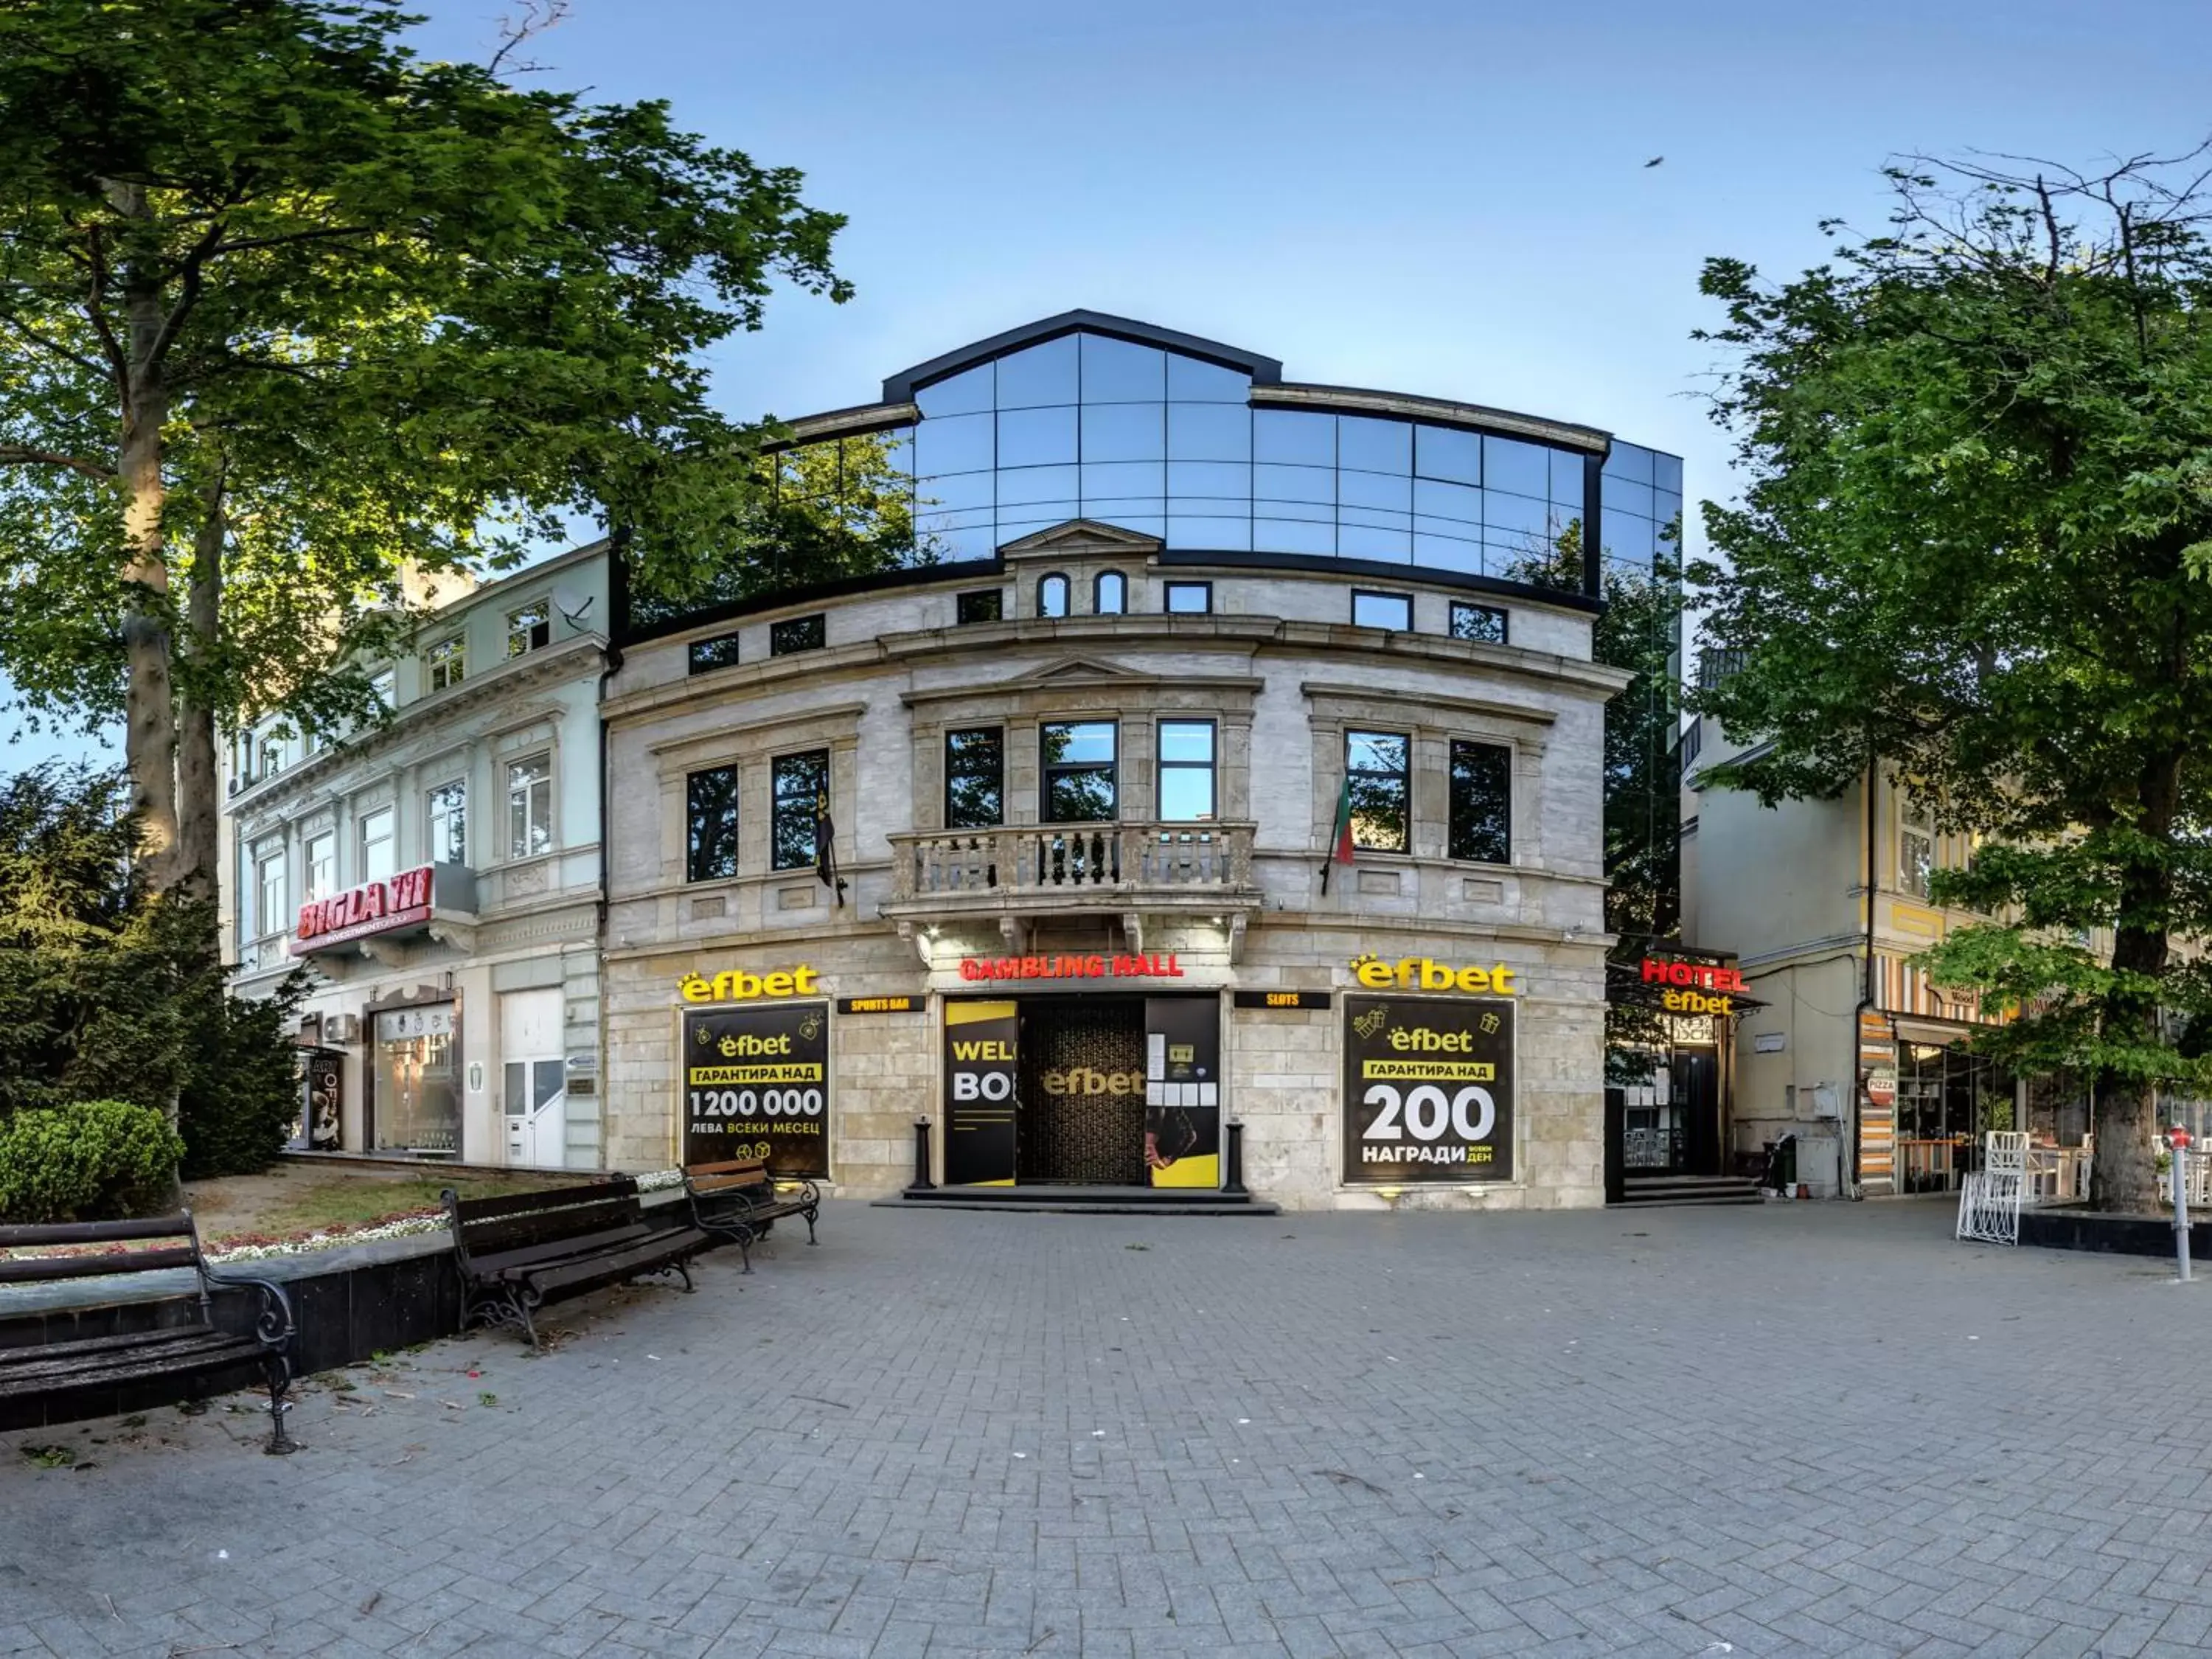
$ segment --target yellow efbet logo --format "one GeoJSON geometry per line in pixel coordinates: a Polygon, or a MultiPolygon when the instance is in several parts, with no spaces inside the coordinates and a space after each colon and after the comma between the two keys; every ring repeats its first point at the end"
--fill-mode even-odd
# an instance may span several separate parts
{"type": "Polygon", "coordinates": [[[1401,959],[1393,964],[1365,953],[1352,961],[1352,970],[1358,983],[1364,988],[1449,991],[1512,996],[1519,994],[1519,988],[1514,981],[1517,969],[1502,962],[1487,968],[1474,966],[1455,967],[1425,957],[1401,959]]]}

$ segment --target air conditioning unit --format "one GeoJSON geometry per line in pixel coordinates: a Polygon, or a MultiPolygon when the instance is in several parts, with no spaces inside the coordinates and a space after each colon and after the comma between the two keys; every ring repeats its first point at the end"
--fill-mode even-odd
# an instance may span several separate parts
{"type": "Polygon", "coordinates": [[[323,1022],[323,1039],[327,1043],[343,1045],[357,1042],[360,1038],[360,1019],[356,1014],[339,1014],[325,1017],[323,1022]]]}

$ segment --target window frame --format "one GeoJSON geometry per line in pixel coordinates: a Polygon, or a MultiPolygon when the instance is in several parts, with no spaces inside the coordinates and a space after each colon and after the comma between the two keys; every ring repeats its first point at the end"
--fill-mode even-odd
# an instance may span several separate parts
{"type": "Polygon", "coordinates": [[[827,648],[826,612],[817,612],[781,619],[769,623],[769,654],[772,658],[802,654],[805,652],[827,648]]]}
{"type": "Polygon", "coordinates": [[[1127,615],[1129,583],[1126,574],[1116,568],[1098,571],[1093,578],[1092,610],[1094,615],[1127,615]],[[1104,602],[1106,586],[1109,580],[1117,585],[1116,602],[1109,608],[1104,602]]]}
{"type": "Polygon", "coordinates": [[[1155,756],[1154,805],[1156,819],[1164,823],[1218,823],[1220,818],[1220,721],[1215,717],[1158,717],[1155,722],[1155,756]],[[1199,817],[1171,819],[1165,810],[1165,779],[1170,772],[1204,772],[1207,776],[1209,811],[1199,817]],[[1167,758],[1164,736],[1170,726],[1206,729],[1208,759],[1203,763],[1167,758]]]}
{"type": "Polygon", "coordinates": [[[1053,825],[1119,823],[1123,796],[1121,787],[1121,720],[1116,716],[1102,719],[1088,718],[1040,720],[1037,724],[1038,746],[1038,820],[1041,824],[1053,825]],[[1045,732],[1055,727],[1071,728],[1102,725],[1113,733],[1113,758],[1103,765],[1111,794],[1110,811],[1104,817],[1071,819],[1058,818],[1052,814],[1052,789],[1054,778],[1070,773],[1093,773],[1103,769],[1099,763],[1049,763],[1045,732]]]}
{"type": "Polygon", "coordinates": [[[686,771],[684,792],[685,826],[684,878],[685,884],[734,878],[740,872],[740,848],[742,768],[735,762],[686,771]],[[700,800],[699,793],[702,781],[718,777],[726,780],[726,790],[722,804],[726,811],[726,845],[714,868],[702,868],[700,800]]]}
{"type": "Polygon", "coordinates": [[[1401,844],[1392,847],[1362,842],[1359,838],[1358,811],[1352,813],[1352,830],[1354,849],[1363,853],[1409,854],[1413,848],[1412,793],[1413,735],[1410,730],[1398,731],[1346,726],[1342,735],[1343,774],[1348,787],[1352,778],[1396,779],[1400,798],[1401,844]],[[1352,767],[1352,745],[1355,738],[1394,738],[1404,745],[1404,765],[1395,771],[1385,772],[1352,767]]]}
{"type": "Polygon", "coordinates": [[[434,694],[461,684],[466,680],[466,652],[465,634],[454,634],[426,647],[422,657],[426,685],[429,693],[434,694]]]}
{"type": "Polygon", "coordinates": [[[1162,588],[1162,615],[1213,615],[1213,583],[1210,579],[1164,580],[1162,588]],[[1175,603],[1176,593],[1195,592],[1202,596],[1203,603],[1198,610],[1179,609],[1175,603]]]}
{"type": "Polygon", "coordinates": [[[337,838],[335,827],[316,831],[304,837],[302,843],[302,902],[331,896],[337,890],[337,838]],[[319,860],[314,850],[319,843],[327,843],[327,857],[319,860]],[[319,863],[326,867],[325,880],[319,883],[316,873],[319,863]]]}
{"type": "Polygon", "coordinates": [[[371,696],[387,711],[395,710],[397,706],[396,669],[387,666],[367,676],[371,696]]]}
{"type": "Polygon", "coordinates": [[[373,880],[388,879],[398,868],[398,817],[396,803],[387,802],[359,814],[356,824],[357,879],[362,884],[373,880]],[[390,867],[380,874],[372,872],[369,848],[373,844],[388,847],[390,867]],[[372,823],[380,818],[388,821],[387,833],[373,840],[368,832],[372,823]]]}
{"type": "Polygon", "coordinates": [[[1506,607],[1483,604],[1468,600],[1455,599],[1450,602],[1447,622],[1448,637],[1465,642],[1506,645],[1510,640],[1510,612],[1506,607]],[[1477,613],[1494,616],[1498,620],[1498,636],[1493,641],[1460,632],[1459,621],[1462,615],[1472,615],[1477,613]]]}
{"type": "Polygon", "coordinates": [[[505,797],[508,862],[549,855],[557,849],[554,790],[555,764],[551,750],[542,750],[507,760],[505,797]],[[517,848],[515,811],[518,801],[518,773],[526,768],[541,763],[544,769],[542,775],[522,781],[521,792],[525,848],[517,848]],[[528,848],[529,831],[535,826],[532,797],[542,786],[544,795],[544,847],[528,848]]]}
{"type": "Polygon", "coordinates": [[[738,632],[732,631],[687,642],[687,675],[696,675],[737,665],[741,659],[738,632]],[[711,660],[702,657],[702,653],[724,645],[730,648],[727,661],[711,660]]]}
{"type": "Polygon", "coordinates": [[[947,728],[942,734],[941,745],[943,758],[943,800],[942,825],[946,830],[959,831],[1002,827],[1006,824],[1006,727],[1002,724],[947,728]],[[994,740],[996,765],[994,787],[997,812],[988,823],[956,822],[954,806],[954,743],[956,738],[986,736],[994,740]]]}
{"type": "Polygon", "coordinates": [[[1036,585],[1036,615],[1041,619],[1065,619],[1073,614],[1073,585],[1067,575],[1061,572],[1050,572],[1039,576],[1036,585]],[[1048,608],[1046,596],[1055,586],[1058,591],[1060,608],[1057,611],[1048,608]]]}
{"type": "Polygon", "coordinates": [[[506,613],[507,657],[510,660],[550,647],[552,635],[552,608],[550,599],[541,599],[526,603],[506,613]]]}
{"type": "Polygon", "coordinates": [[[265,849],[257,849],[252,859],[255,878],[254,892],[257,911],[273,911],[273,914],[256,914],[254,938],[266,938],[285,933],[289,921],[289,875],[286,848],[280,840],[265,849]],[[275,903],[270,904],[271,870],[274,873],[275,903]]]}
{"type": "Polygon", "coordinates": [[[769,859],[771,870],[778,874],[818,868],[820,856],[818,826],[821,802],[830,795],[831,750],[824,745],[772,756],[769,767],[769,859]],[[796,796],[787,804],[782,793],[782,772],[787,766],[798,762],[817,762],[820,768],[820,787],[800,802],[796,796]],[[809,850],[804,860],[786,860],[779,831],[787,811],[798,811],[804,805],[809,850]]]}
{"type": "Polygon", "coordinates": [[[425,823],[425,848],[428,862],[457,864],[465,867],[468,864],[468,784],[465,777],[458,777],[432,786],[424,791],[425,823]],[[459,858],[449,860],[440,855],[447,849],[441,842],[440,833],[441,823],[456,818],[459,821],[459,858]],[[441,804],[441,798],[457,791],[459,811],[447,811],[441,804]]]}
{"type": "Polygon", "coordinates": [[[1446,852],[1449,858],[1457,861],[1500,866],[1511,866],[1514,835],[1512,823],[1515,752],[1511,744],[1479,738],[1454,738],[1449,740],[1446,760],[1446,852]],[[1462,850],[1458,769],[1462,750],[1486,750],[1503,756],[1504,790],[1499,831],[1504,840],[1499,857],[1487,857],[1478,852],[1462,850]]]}
{"type": "Polygon", "coordinates": [[[993,586],[963,591],[956,595],[956,626],[968,626],[1001,622],[1005,620],[1005,592],[1002,587],[993,586]],[[971,606],[980,607],[981,602],[988,600],[988,615],[969,614],[971,606]]]}
{"type": "Polygon", "coordinates": [[[1393,632],[1413,632],[1414,619],[1414,596],[1409,592],[1356,587],[1350,591],[1350,620],[1354,626],[1376,628],[1393,632]],[[1401,604],[1404,606],[1405,620],[1402,627],[1364,622],[1358,617],[1362,599],[1388,600],[1401,604]]]}

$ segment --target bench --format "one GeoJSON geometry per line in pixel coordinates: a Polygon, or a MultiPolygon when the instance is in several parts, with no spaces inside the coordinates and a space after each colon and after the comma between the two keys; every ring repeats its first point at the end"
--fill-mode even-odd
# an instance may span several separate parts
{"type": "Polygon", "coordinates": [[[541,1347],[532,1314],[540,1304],[658,1273],[680,1273],[687,1293],[693,1289],[689,1261],[711,1242],[699,1229],[646,1216],[634,1177],[622,1176],[591,1183],[501,1197],[464,1200],[450,1188],[441,1194],[453,1240],[453,1257],[462,1285],[464,1330],[478,1321],[520,1327],[534,1350],[541,1347]]]}
{"type": "Polygon", "coordinates": [[[704,1232],[729,1239],[739,1245],[744,1272],[749,1273],[750,1244],[766,1236],[776,1218],[803,1216],[809,1228],[809,1245],[814,1244],[820,1197],[812,1181],[801,1182],[789,1191],[780,1191],[768,1172],[764,1160],[755,1158],[693,1164],[684,1168],[684,1184],[691,1203],[693,1224],[704,1232]]]}
{"type": "MultiPolygon", "coordinates": [[[[264,1376],[273,1424],[264,1449],[275,1455],[297,1449],[285,1430],[295,1326],[288,1295],[272,1280],[222,1273],[207,1264],[190,1210],[136,1220],[0,1226],[0,1286],[95,1279],[122,1279],[190,1267],[195,1276],[193,1291],[143,1304],[146,1319],[117,1321],[151,1327],[0,1347],[0,1406],[107,1391],[130,1409],[129,1391],[183,1384],[188,1410],[204,1397],[203,1383],[214,1374],[256,1364],[264,1376]],[[215,1324],[212,1292],[226,1289],[257,1291],[261,1303],[251,1334],[234,1334],[215,1324]],[[23,1249],[49,1252],[29,1255],[12,1254],[23,1249]],[[115,1244],[151,1246],[115,1251],[115,1244]]],[[[49,1332],[81,1329],[82,1321],[55,1318],[44,1322],[49,1332]]]]}

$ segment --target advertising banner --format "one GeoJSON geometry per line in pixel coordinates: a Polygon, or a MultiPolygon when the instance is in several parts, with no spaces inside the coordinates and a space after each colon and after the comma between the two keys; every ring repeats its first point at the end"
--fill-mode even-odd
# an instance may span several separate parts
{"type": "Polygon", "coordinates": [[[1513,1091],[1514,1006],[1508,1001],[1485,1000],[1350,995],[1345,1007],[1344,1181],[1397,1187],[1419,1182],[1466,1183],[1512,1179],[1514,1144],[1513,1091]]]}
{"type": "Polygon", "coordinates": [[[686,1101],[685,1164],[762,1158],[773,1178],[826,1178],[829,1174],[828,1129],[830,1099],[828,1004],[816,1000],[684,1010],[681,1018],[686,1101]]]}
{"type": "Polygon", "coordinates": [[[1013,1001],[949,1000],[945,1004],[945,1085],[944,1181],[948,1185],[1012,1184],[1015,1174],[1015,1108],[1019,1008],[1013,1001]]]}
{"type": "Polygon", "coordinates": [[[1149,998],[1146,1005],[1146,1054],[1145,1152],[1151,1186],[1218,1189],[1220,1184],[1219,1009],[1216,999],[1209,998],[1149,998]]]}

